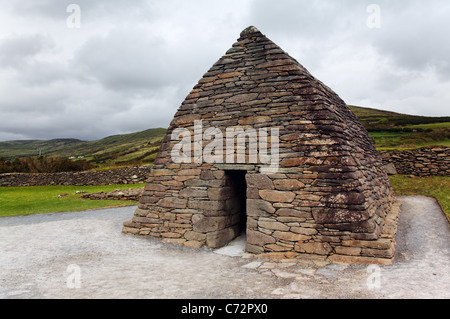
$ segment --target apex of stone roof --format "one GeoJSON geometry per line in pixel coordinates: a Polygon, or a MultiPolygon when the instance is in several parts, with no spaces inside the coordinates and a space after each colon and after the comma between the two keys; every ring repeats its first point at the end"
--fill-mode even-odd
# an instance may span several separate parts
{"type": "Polygon", "coordinates": [[[252,36],[261,35],[261,33],[257,28],[253,26],[249,26],[240,33],[240,36],[243,37],[247,37],[252,36]]]}

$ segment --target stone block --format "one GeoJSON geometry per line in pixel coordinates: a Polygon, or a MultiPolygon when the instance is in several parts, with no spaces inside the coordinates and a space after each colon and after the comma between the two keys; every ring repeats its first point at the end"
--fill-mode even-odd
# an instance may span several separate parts
{"type": "Polygon", "coordinates": [[[311,236],[304,235],[291,232],[276,231],[271,235],[274,237],[282,240],[295,242],[308,240],[311,239],[311,236]]]}
{"type": "Polygon", "coordinates": [[[225,100],[226,103],[235,104],[237,104],[245,102],[252,101],[256,99],[258,95],[258,93],[247,93],[245,94],[238,94],[225,100]]]}
{"type": "Polygon", "coordinates": [[[381,249],[363,248],[361,250],[361,256],[373,257],[382,258],[392,258],[394,255],[395,249],[395,245],[392,245],[389,249],[379,250],[381,249]]]}
{"type": "Polygon", "coordinates": [[[272,236],[262,233],[263,232],[248,229],[246,234],[247,238],[247,243],[253,245],[259,246],[263,246],[267,244],[275,243],[276,241],[272,236]]]}
{"type": "Polygon", "coordinates": [[[222,247],[228,243],[239,235],[239,226],[235,226],[233,227],[229,227],[225,229],[213,232],[209,232],[207,235],[206,242],[208,247],[213,248],[218,248],[222,247]]]}
{"type": "Polygon", "coordinates": [[[160,199],[159,197],[150,195],[150,196],[145,193],[144,194],[140,199],[140,203],[145,204],[153,204],[157,203],[160,199]]]}
{"type": "Polygon", "coordinates": [[[157,205],[161,207],[172,208],[177,208],[181,209],[186,208],[187,202],[187,201],[188,200],[175,197],[167,197],[158,201],[157,205]]]}
{"type": "Polygon", "coordinates": [[[369,219],[369,213],[366,211],[359,211],[343,209],[323,208],[324,209],[319,209],[313,212],[314,220],[315,218],[316,223],[322,224],[337,223],[335,224],[342,223],[347,223],[360,222],[365,221],[369,219]]]}
{"type": "Polygon", "coordinates": [[[275,180],[273,184],[274,184],[275,189],[285,191],[292,191],[299,190],[303,188],[304,188],[305,184],[297,180],[293,179],[277,179],[279,180],[275,180]]]}
{"type": "Polygon", "coordinates": [[[123,233],[127,233],[135,235],[138,235],[140,231],[140,229],[138,228],[127,227],[123,227],[122,230],[123,233]]]}
{"type": "Polygon", "coordinates": [[[208,232],[221,230],[225,228],[230,225],[231,219],[229,216],[207,217],[208,216],[198,215],[194,215],[192,218],[193,226],[193,230],[197,232],[208,232]]]}
{"type": "Polygon", "coordinates": [[[355,256],[360,256],[361,252],[361,248],[357,247],[349,247],[339,246],[335,247],[336,254],[355,256]]]}
{"type": "Polygon", "coordinates": [[[181,234],[173,232],[169,232],[165,233],[161,233],[161,237],[166,238],[180,238],[181,236],[181,234]]]}
{"type": "Polygon", "coordinates": [[[184,238],[188,240],[189,241],[195,241],[202,242],[206,240],[206,234],[194,231],[188,231],[184,234],[184,238]]]}
{"type": "Polygon", "coordinates": [[[334,193],[322,197],[321,201],[324,202],[335,204],[342,204],[355,205],[364,204],[366,200],[364,195],[363,193],[355,192],[342,192],[340,193],[334,193]]]}
{"type": "Polygon", "coordinates": [[[201,200],[200,200],[190,199],[188,205],[189,209],[209,210],[218,210],[218,211],[222,210],[226,210],[226,202],[224,201],[201,200]]]}
{"type": "Polygon", "coordinates": [[[289,227],[284,224],[271,219],[267,219],[261,220],[261,218],[258,222],[258,226],[263,228],[266,229],[273,230],[288,231],[289,229],[289,227]]]}
{"type": "Polygon", "coordinates": [[[310,243],[296,243],[294,247],[295,251],[302,253],[316,254],[319,255],[328,255],[332,252],[332,248],[331,247],[328,243],[312,242],[310,243]]]}
{"type": "Polygon", "coordinates": [[[177,174],[179,176],[200,176],[201,172],[201,170],[199,169],[182,169],[184,170],[179,170],[177,174]]]}
{"type": "Polygon", "coordinates": [[[270,121],[271,120],[269,116],[251,116],[253,117],[248,117],[237,120],[240,125],[252,125],[258,123],[265,123],[270,121]]]}
{"type": "Polygon", "coordinates": [[[172,213],[179,214],[197,214],[202,213],[198,210],[194,209],[175,209],[171,211],[172,213]]]}
{"type": "Polygon", "coordinates": [[[152,218],[142,217],[134,216],[132,219],[132,221],[133,223],[146,225],[147,224],[156,224],[161,222],[161,220],[160,219],[156,219],[152,218]]]}
{"type": "Polygon", "coordinates": [[[383,166],[383,168],[389,176],[390,175],[397,175],[397,170],[394,164],[392,163],[388,163],[383,166]]]}
{"type": "Polygon", "coordinates": [[[272,190],[274,189],[274,185],[272,181],[267,175],[261,174],[246,174],[246,179],[248,187],[254,187],[260,190],[272,190]]]}
{"type": "Polygon", "coordinates": [[[253,217],[268,217],[272,215],[275,211],[275,209],[272,205],[271,203],[261,199],[247,199],[247,215],[253,217]]]}
{"type": "Polygon", "coordinates": [[[134,215],[136,216],[147,217],[151,217],[146,215],[150,214],[149,213],[149,211],[145,209],[143,209],[137,208],[135,211],[134,215]]]}
{"type": "Polygon", "coordinates": [[[254,254],[260,254],[264,252],[264,248],[258,245],[249,244],[247,241],[246,248],[246,252],[254,254]]]}
{"type": "Polygon", "coordinates": [[[260,198],[259,194],[259,190],[255,187],[248,187],[247,190],[247,199],[258,199],[260,198]]]}
{"type": "Polygon", "coordinates": [[[191,179],[184,182],[184,186],[189,187],[221,187],[225,186],[226,182],[227,181],[219,179],[213,180],[207,180],[195,179],[191,179]]]}
{"type": "MultiPolygon", "coordinates": [[[[378,226],[374,220],[367,220],[367,221],[347,223],[333,224],[324,224],[324,226],[331,229],[335,229],[343,231],[348,231],[353,232],[355,236],[359,233],[374,234],[375,232],[378,237],[380,230],[378,226]]],[[[363,239],[364,236],[360,236],[359,239],[363,239]]],[[[370,237],[370,239],[375,239],[379,237],[373,238],[370,237]]]]}
{"type": "Polygon", "coordinates": [[[179,194],[181,197],[192,198],[204,198],[208,197],[208,192],[206,189],[200,188],[191,187],[187,187],[187,188],[182,189],[179,194]]]}
{"type": "Polygon", "coordinates": [[[301,211],[296,209],[286,208],[281,208],[276,211],[276,215],[286,217],[308,218],[309,218],[313,217],[312,216],[310,212],[306,211],[301,211]]]}
{"type": "Polygon", "coordinates": [[[194,124],[194,121],[202,119],[200,114],[187,114],[189,115],[184,115],[176,117],[172,120],[172,124],[176,126],[182,125],[185,124],[194,124]]]}
{"type": "MultiPolygon", "coordinates": [[[[278,252],[284,252],[292,250],[292,248],[280,245],[274,244],[268,244],[270,245],[266,245],[265,248],[271,251],[278,252]]],[[[283,257],[284,259],[284,256],[283,257]]]]}
{"type": "Polygon", "coordinates": [[[384,249],[389,249],[391,248],[393,244],[391,239],[390,239],[381,238],[373,241],[353,240],[343,240],[342,243],[343,246],[353,247],[357,247],[370,248],[383,250],[384,249]]]}
{"type": "Polygon", "coordinates": [[[266,190],[260,190],[259,193],[260,197],[265,200],[272,202],[285,202],[289,203],[293,201],[295,198],[295,193],[286,191],[266,190]]]}
{"type": "Polygon", "coordinates": [[[176,214],[169,212],[165,212],[167,213],[161,213],[160,215],[160,219],[163,220],[167,220],[174,221],[176,218],[176,214]]]}
{"type": "Polygon", "coordinates": [[[153,169],[151,175],[156,177],[159,176],[171,176],[175,175],[175,172],[173,170],[167,169],[153,169]]]}
{"type": "Polygon", "coordinates": [[[149,183],[145,185],[144,190],[145,191],[166,191],[167,189],[168,188],[160,184],[153,183],[149,183]]]}
{"type": "Polygon", "coordinates": [[[290,230],[292,232],[304,235],[312,236],[317,234],[317,230],[313,228],[297,227],[291,227],[290,230]]]}

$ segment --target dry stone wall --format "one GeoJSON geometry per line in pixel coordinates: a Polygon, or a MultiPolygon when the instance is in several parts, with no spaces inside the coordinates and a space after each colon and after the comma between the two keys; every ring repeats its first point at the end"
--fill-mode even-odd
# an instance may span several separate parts
{"type": "Polygon", "coordinates": [[[398,174],[409,175],[413,175],[422,177],[429,176],[450,176],[450,148],[436,147],[430,147],[428,148],[424,148],[406,151],[405,150],[388,152],[389,151],[380,152],[381,157],[385,163],[390,163],[394,164],[398,174]]]}
{"type": "MultiPolygon", "coordinates": [[[[354,262],[369,262],[379,259],[388,260],[393,256],[395,245],[395,228],[390,224],[396,221],[394,194],[382,162],[367,132],[355,116],[334,92],[312,76],[305,68],[254,28],[250,27],[242,32],[238,41],[203,77],[186,98],[175,115],[155,161],[149,180],[133,218],[124,223],[123,232],[154,237],[166,242],[191,247],[207,246],[213,248],[222,246],[238,235],[244,223],[247,235],[247,251],[264,256],[287,258],[330,258],[354,262]],[[247,150],[245,159],[232,163],[174,162],[170,153],[180,141],[171,139],[175,129],[193,130],[197,120],[202,120],[204,128],[214,128],[224,132],[229,127],[256,128],[275,128],[279,130],[279,170],[262,175],[263,162],[252,163],[248,160],[252,150],[247,150]],[[246,191],[244,204],[239,190],[234,185],[238,171],[243,171],[246,191]]],[[[210,142],[201,140],[203,148],[210,142]]]]}
{"type": "Polygon", "coordinates": [[[69,185],[78,186],[101,185],[132,184],[145,183],[147,180],[151,170],[151,165],[139,166],[103,171],[71,172],[51,173],[29,174],[0,174],[0,187],[42,186],[51,185],[69,185]]]}

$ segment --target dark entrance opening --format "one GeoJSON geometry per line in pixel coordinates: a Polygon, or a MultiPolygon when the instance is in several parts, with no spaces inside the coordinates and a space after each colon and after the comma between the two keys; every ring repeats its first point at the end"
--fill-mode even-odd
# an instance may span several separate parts
{"type": "Polygon", "coordinates": [[[247,184],[245,178],[247,171],[241,170],[227,170],[226,174],[228,178],[230,187],[232,188],[233,198],[234,198],[233,202],[236,207],[232,210],[239,213],[239,233],[244,235],[246,231],[247,217],[246,210],[247,188],[247,184]]]}

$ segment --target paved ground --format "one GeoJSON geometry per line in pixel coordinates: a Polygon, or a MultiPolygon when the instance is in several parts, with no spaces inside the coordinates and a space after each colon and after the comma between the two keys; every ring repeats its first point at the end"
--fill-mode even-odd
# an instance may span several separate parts
{"type": "Polygon", "coordinates": [[[402,197],[405,201],[401,211],[397,238],[398,246],[395,261],[392,265],[376,267],[363,265],[284,263],[255,259],[242,252],[243,237],[227,247],[216,251],[205,249],[195,250],[167,245],[153,240],[121,234],[122,222],[132,217],[135,207],[109,209],[72,213],[49,214],[24,217],[0,218],[0,298],[185,298],[189,299],[208,298],[429,298],[450,299],[450,230],[445,217],[434,199],[418,196],[402,197]]]}

